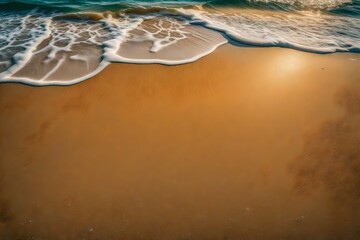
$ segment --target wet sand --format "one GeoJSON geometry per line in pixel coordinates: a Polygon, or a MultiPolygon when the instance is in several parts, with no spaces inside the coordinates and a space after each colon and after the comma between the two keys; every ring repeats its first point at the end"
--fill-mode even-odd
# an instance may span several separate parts
{"type": "Polygon", "coordinates": [[[346,53],[322,55],[277,48],[242,48],[226,45],[195,63],[177,66],[112,64],[97,76],[79,84],[67,87],[33,87],[17,84],[0,84],[0,239],[178,239],[302,239],[353,239],[360,240],[360,56],[346,53]]]}

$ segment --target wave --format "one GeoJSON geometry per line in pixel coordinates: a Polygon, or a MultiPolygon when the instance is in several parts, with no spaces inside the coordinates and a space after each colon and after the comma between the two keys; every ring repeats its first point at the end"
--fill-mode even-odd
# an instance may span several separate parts
{"type": "Polygon", "coordinates": [[[209,0],[185,0],[181,1],[147,0],[140,1],[130,0],[125,1],[113,0],[76,0],[78,1],[67,0],[0,0],[0,10],[7,11],[19,11],[38,9],[45,11],[72,12],[93,11],[99,12],[104,11],[117,11],[126,9],[141,8],[163,7],[174,8],[189,6],[200,5],[211,8],[232,7],[279,10],[283,10],[287,11],[292,10],[325,10],[350,14],[359,14],[360,0],[209,0]]]}
{"type": "Polygon", "coordinates": [[[360,53],[360,42],[357,40],[360,39],[360,19],[355,19],[347,17],[342,17],[325,14],[327,15],[308,12],[292,14],[275,12],[253,11],[241,11],[241,14],[231,13],[224,14],[219,12],[211,13],[205,11],[187,10],[182,12],[191,18],[193,24],[200,24],[214,30],[222,32],[230,39],[240,43],[254,46],[291,48],[307,52],[318,53],[351,52],[360,53]]]}
{"type": "Polygon", "coordinates": [[[30,11],[34,10],[49,11],[70,12],[75,11],[79,11],[80,9],[76,7],[62,6],[62,5],[47,3],[32,2],[28,1],[22,1],[18,0],[16,1],[0,1],[0,11],[8,12],[17,11],[30,11]]]}
{"type": "Polygon", "coordinates": [[[99,1],[95,2],[87,1],[61,1],[46,0],[48,1],[31,0],[27,1],[17,0],[0,0],[0,11],[4,11],[8,12],[15,11],[28,11],[35,10],[47,13],[50,12],[57,12],[64,13],[75,12],[92,11],[96,12],[109,11],[117,11],[133,7],[129,4],[118,2],[109,2],[107,3],[99,1]]]}
{"type": "MultiPolygon", "coordinates": [[[[111,62],[136,63],[146,64],[151,63],[170,65],[190,63],[212,52],[219,46],[228,42],[258,47],[281,47],[316,53],[352,52],[360,54],[360,18],[355,16],[357,0],[348,5],[345,1],[333,1],[321,10],[311,11],[304,10],[305,2],[316,2],[309,0],[303,0],[301,10],[289,10],[288,4],[300,9],[298,1],[282,0],[267,1],[263,0],[251,1],[231,0],[206,2],[200,1],[162,1],[152,5],[153,1],[143,1],[137,6],[138,1],[82,0],[75,1],[63,0],[30,0],[25,4],[20,1],[0,1],[0,78],[0,82],[20,82],[33,85],[70,85],[89,78],[100,71],[111,62]],[[230,3],[240,7],[228,7],[230,3]],[[68,2],[62,5],[58,2],[68,2]],[[267,10],[262,6],[267,4],[267,10]]],[[[309,4],[314,9],[320,9],[319,1],[316,6],[309,4]]]]}
{"type": "Polygon", "coordinates": [[[320,11],[339,15],[356,17],[360,17],[360,0],[321,0],[317,1],[313,0],[213,0],[204,4],[204,6],[214,9],[225,7],[247,8],[252,9],[286,11],[286,12],[309,11],[320,11]]]}
{"type": "Polygon", "coordinates": [[[258,7],[272,9],[333,9],[341,7],[348,4],[352,4],[354,2],[351,0],[316,0],[318,1],[310,0],[214,0],[207,3],[214,6],[231,6],[235,7],[237,6],[242,7],[240,6],[251,7],[258,7]]]}

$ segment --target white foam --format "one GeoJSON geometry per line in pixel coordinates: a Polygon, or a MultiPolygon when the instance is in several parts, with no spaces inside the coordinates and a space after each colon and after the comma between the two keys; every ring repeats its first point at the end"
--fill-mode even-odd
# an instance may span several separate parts
{"type": "Polygon", "coordinates": [[[182,22],[166,17],[146,17],[134,28],[128,29],[126,33],[127,39],[121,38],[116,42],[110,41],[111,48],[105,49],[105,53],[106,59],[110,62],[119,62],[143,64],[149,64],[153,63],[167,65],[173,65],[189,63],[197,60],[207,55],[215,50],[219,46],[228,41],[219,34],[203,28],[196,30],[186,22],[182,22]],[[150,47],[144,46],[147,41],[151,43],[150,47]],[[136,28],[136,33],[130,32],[136,28]],[[116,48],[115,46],[121,46],[116,48]]]}
{"type": "MultiPolygon", "coordinates": [[[[0,51],[4,51],[9,50],[6,48],[22,48],[25,50],[12,53],[13,55],[14,64],[8,67],[6,71],[0,73],[0,80],[5,79],[21,69],[28,62],[31,57],[37,46],[50,36],[51,32],[49,28],[51,23],[51,19],[47,18],[43,19],[33,18],[31,16],[27,16],[20,19],[5,19],[5,24],[9,23],[8,28],[9,29],[7,41],[5,45],[0,48],[0,51]],[[11,28],[12,21],[20,21],[20,23],[15,30],[11,28]],[[29,38],[23,43],[21,43],[23,38],[29,38]]],[[[8,63],[11,62],[8,56],[4,56],[8,63]]]]}
{"type": "Polygon", "coordinates": [[[303,7],[317,8],[326,9],[331,9],[342,5],[348,3],[352,3],[352,0],[247,0],[250,2],[272,3],[279,3],[293,5],[299,5],[303,7]]]}
{"type": "Polygon", "coordinates": [[[348,52],[346,51],[360,52],[360,28],[360,20],[355,18],[327,15],[316,12],[286,13],[258,11],[249,11],[243,10],[238,13],[227,14],[220,12],[209,12],[196,10],[182,9],[180,11],[186,16],[192,19],[192,23],[202,24],[209,28],[223,32],[233,40],[249,45],[270,47],[274,46],[292,48],[304,51],[319,53],[348,52]]]}
{"type": "Polygon", "coordinates": [[[157,13],[145,15],[136,15],[117,14],[115,18],[111,13],[105,18],[96,21],[86,20],[72,20],[51,16],[45,17],[35,13],[27,15],[10,15],[2,16],[0,27],[0,50],[0,82],[19,82],[31,85],[41,86],[46,85],[67,85],[74,84],[87,79],[102,71],[109,63],[116,62],[126,63],[175,65],[193,62],[211,53],[218,47],[228,41],[221,33],[233,40],[255,46],[272,46],[293,48],[305,51],[320,53],[345,52],[345,51],[360,52],[360,20],[355,18],[327,15],[316,12],[305,12],[291,13],[267,11],[240,10],[236,11],[207,11],[200,9],[177,9],[177,13],[167,14],[157,13]]]}
{"type": "Polygon", "coordinates": [[[46,31],[31,45],[22,47],[27,49],[18,53],[21,58],[14,60],[18,63],[0,74],[0,82],[19,82],[31,85],[41,86],[46,85],[68,85],[80,82],[98,73],[111,62],[146,64],[154,63],[168,65],[184,64],[195,61],[212,52],[219,46],[228,41],[218,33],[202,28],[190,26],[187,21],[161,16],[146,16],[114,18],[110,16],[100,21],[92,22],[53,20],[48,19],[46,31]],[[151,45],[148,49],[143,44],[151,41],[151,45]],[[133,44],[134,49],[129,51],[128,44],[133,44]],[[86,64],[84,68],[81,63],[86,64]],[[96,51],[93,49],[101,49],[96,51]]]}

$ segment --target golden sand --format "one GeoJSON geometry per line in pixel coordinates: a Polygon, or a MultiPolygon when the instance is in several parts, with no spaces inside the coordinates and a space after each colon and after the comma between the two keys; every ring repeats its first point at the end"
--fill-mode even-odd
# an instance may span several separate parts
{"type": "Polygon", "coordinates": [[[82,83],[68,87],[33,87],[16,84],[1,84],[0,90],[0,239],[178,239],[281,239],[360,239],[360,56],[344,53],[320,55],[285,49],[269,48],[241,48],[225,45],[212,54],[194,63],[178,66],[112,64],[97,76],[82,83]]]}

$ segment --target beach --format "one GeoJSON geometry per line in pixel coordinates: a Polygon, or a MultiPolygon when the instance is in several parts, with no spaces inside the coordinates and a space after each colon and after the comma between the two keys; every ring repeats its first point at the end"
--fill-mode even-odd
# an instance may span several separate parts
{"type": "Polygon", "coordinates": [[[193,63],[178,65],[112,63],[92,78],[71,86],[52,86],[36,87],[13,83],[0,83],[0,239],[194,239],[317,239],[359,239],[360,233],[360,84],[360,56],[353,53],[317,54],[282,48],[241,47],[225,44],[210,54],[193,63]]]}

